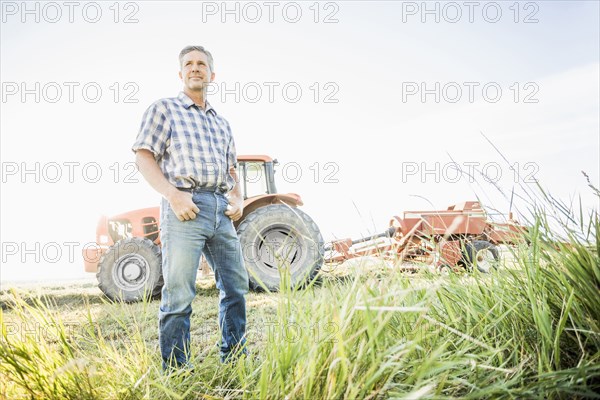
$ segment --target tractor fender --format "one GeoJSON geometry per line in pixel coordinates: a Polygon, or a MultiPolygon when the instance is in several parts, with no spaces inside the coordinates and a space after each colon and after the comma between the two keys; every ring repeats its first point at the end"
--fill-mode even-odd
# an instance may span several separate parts
{"type": "Polygon", "coordinates": [[[87,272],[97,272],[98,264],[101,257],[109,246],[114,244],[108,232],[108,216],[102,215],[98,221],[96,229],[96,243],[93,244],[89,243],[82,249],[82,254],[84,262],[84,270],[87,272]],[[107,238],[106,242],[102,242],[101,238],[107,238]]]}
{"type": "Polygon", "coordinates": [[[86,245],[82,250],[82,254],[84,262],[84,268],[85,272],[91,272],[96,273],[98,269],[98,265],[99,261],[107,250],[109,246],[101,246],[96,244],[90,246],[86,245]]]}
{"type": "Polygon", "coordinates": [[[299,194],[293,193],[288,193],[284,194],[269,194],[261,195],[246,199],[244,202],[243,216],[233,224],[237,230],[238,225],[243,222],[248,215],[257,209],[266,206],[274,204],[286,204],[292,207],[296,207],[304,205],[299,194]]]}

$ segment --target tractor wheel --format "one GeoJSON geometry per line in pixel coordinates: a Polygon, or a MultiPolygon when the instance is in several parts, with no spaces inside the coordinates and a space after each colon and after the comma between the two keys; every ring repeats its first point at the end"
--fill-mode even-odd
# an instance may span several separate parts
{"type": "Polygon", "coordinates": [[[474,240],[476,241],[465,243],[464,257],[464,261],[468,269],[471,269],[475,265],[479,271],[484,273],[488,273],[493,269],[497,269],[500,258],[498,248],[488,241],[474,240]]]}
{"type": "Polygon", "coordinates": [[[148,239],[142,238],[130,238],[121,240],[109,248],[99,261],[99,268],[97,274],[100,288],[108,298],[115,301],[134,302],[159,296],[163,285],[161,258],[161,248],[148,239]]]}
{"type": "Polygon", "coordinates": [[[281,278],[285,276],[290,280],[285,285],[294,288],[302,285],[311,279],[316,275],[323,263],[323,240],[318,227],[310,217],[299,209],[282,204],[276,204],[259,208],[248,215],[238,227],[237,232],[240,239],[245,265],[249,274],[250,286],[256,290],[263,288],[276,292],[282,285],[281,278]]]}

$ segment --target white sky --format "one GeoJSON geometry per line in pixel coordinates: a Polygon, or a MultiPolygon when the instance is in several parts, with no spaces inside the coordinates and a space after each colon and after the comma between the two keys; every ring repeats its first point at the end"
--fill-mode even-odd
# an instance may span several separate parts
{"type": "MultiPolygon", "coordinates": [[[[586,208],[599,208],[580,171],[585,171],[597,186],[599,179],[599,2],[593,1],[476,2],[471,11],[465,2],[427,2],[432,14],[423,14],[423,2],[229,2],[226,7],[234,12],[224,15],[223,2],[75,2],[69,23],[69,6],[62,3],[27,2],[28,14],[20,2],[2,2],[0,66],[2,95],[0,118],[2,177],[1,202],[2,282],[86,277],[79,254],[83,245],[94,240],[97,217],[158,204],[159,196],[136,174],[133,183],[124,182],[134,157],[130,150],[145,109],[158,98],[176,96],[180,89],[177,54],[187,44],[202,44],[214,54],[217,87],[234,90],[237,81],[246,93],[210,96],[211,104],[232,124],[239,154],[268,154],[279,159],[278,190],[302,194],[305,211],[318,223],[325,239],[360,236],[385,230],[390,217],[406,210],[440,208],[479,196],[487,205],[508,212],[508,201],[477,173],[478,183],[468,183],[468,177],[453,183],[455,173],[447,167],[452,158],[466,169],[471,162],[487,168],[489,175],[501,174],[496,183],[506,193],[522,194],[513,172],[481,134],[485,134],[519,170],[523,177],[533,174],[547,190],[565,201],[580,195],[586,208]],[[437,104],[432,93],[421,102],[420,92],[411,96],[406,90],[420,87],[422,81],[427,89],[447,87],[437,104]],[[301,87],[302,93],[296,103],[285,100],[283,85],[301,87]],[[294,178],[294,164],[302,169],[302,177],[296,182],[284,179],[283,168],[287,165],[288,178],[294,178]],[[22,175],[23,167],[32,169],[39,163],[39,184],[34,173],[22,175]],[[498,102],[485,101],[496,96],[494,86],[502,89],[498,102]],[[460,100],[451,104],[458,86],[463,91],[460,100]],[[96,86],[103,91],[97,102],[92,103],[96,86]],[[254,103],[256,86],[262,88],[262,97],[254,103]],[[274,86],[273,101],[269,101],[269,83],[274,86]],[[422,176],[422,169],[436,170],[440,172],[422,176]],[[96,19],[96,9],[102,10],[97,23],[87,22],[96,19]],[[323,102],[328,93],[337,103],[323,102]],[[298,22],[292,23],[298,9],[302,12],[298,22]],[[94,184],[97,165],[102,175],[94,184]],[[122,23],[127,15],[138,22],[122,23]],[[69,102],[69,84],[73,89],[73,101],[69,102]],[[59,87],[63,96],[53,103],[59,87]],[[23,99],[21,88],[32,90],[23,99]],[[471,102],[467,82],[474,88],[471,102]],[[538,103],[524,103],[526,95],[538,103]],[[263,16],[253,24],[258,9],[263,16]],[[127,94],[137,103],[123,101],[127,94]],[[52,184],[58,170],[63,176],[52,184]],[[320,172],[315,183],[315,162],[320,172]],[[315,87],[321,97],[315,102],[315,87]]],[[[526,205],[515,199],[517,208],[526,205]]],[[[293,87],[286,94],[294,97],[293,87]]]]}

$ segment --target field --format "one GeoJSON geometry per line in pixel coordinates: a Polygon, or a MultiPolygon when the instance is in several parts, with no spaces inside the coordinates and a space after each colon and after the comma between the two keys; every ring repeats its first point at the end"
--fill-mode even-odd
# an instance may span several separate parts
{"type": "Polygon", "coordinates": [[[248,295],[248,338],[250,354],[234,364],[220,365],[218,354],[217,304],[218,292],[211,280],[199,280],[192,319],[193,373],[161,374],[157,336],[158,301],[134,304],[110,303],[93,284],[73,287],[10,290],[1,292],[0,398],[89,399],[143,399],[250,398],[272,399],[485,398],[600,398],[600,320],[599,219],[596,213],[563,222],[563,236],[558,237],[546,212],[532,220],[527,243],[512,249],[512,261],[489,274],[465,273],[442,275],[426,270],[409,274],[371,260],[366,266],[357,261],[321,276],[304,290],[284,290],[279,293],[252,293],[248,295]]]}

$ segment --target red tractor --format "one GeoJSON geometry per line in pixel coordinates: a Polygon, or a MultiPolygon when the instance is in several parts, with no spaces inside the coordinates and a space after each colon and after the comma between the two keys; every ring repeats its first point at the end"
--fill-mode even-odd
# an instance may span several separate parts
{"type": "MultiPolygon", "coordinates": [[[[300,286],[314,277],[323,264],[323,241],[319,228],[311,218],[297,207],[304,205],[299,195],[294,193],[278,194],[274,178],[277,161],[266,155],[238,156],[238,173],[244,199],[244,212],[242,218],[234,223],[241,242],[245,265],[249,273],[250,285],[253,289],[279,290],[282,276],[289,276],[289,286],[300,286]]],[[[131,302],[152,296],[158,296],[163,285],[161,269],[161,254],[159,228],[159,207],[134,210],[110,217],[101,216],[96,229],[96,247],[84,250],[83,254],[86,272],[96,272],[100,288],[110,299],[131,302]]]]}

